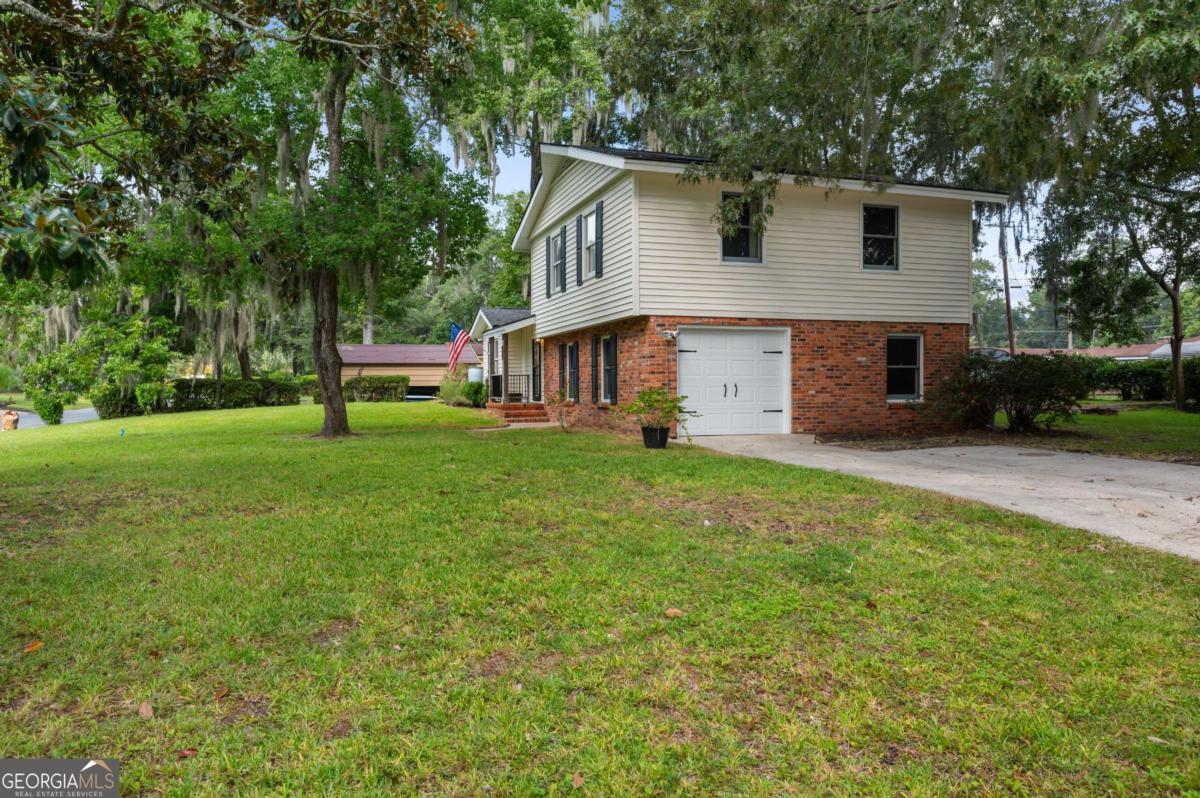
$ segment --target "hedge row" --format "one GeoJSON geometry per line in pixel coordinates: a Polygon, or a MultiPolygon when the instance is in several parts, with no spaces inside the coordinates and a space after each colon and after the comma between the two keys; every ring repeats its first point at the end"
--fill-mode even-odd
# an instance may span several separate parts
{"type": "MultiPolygon", "coordinates": [[[[180,412],[247,407],[292,405],[299,403],[301,391],[297,383],[262,378],[249,380],[233,379],[216,380],[205,379],[178,379],[170,382],[163,398],[152,408],[153,412],[180,412]]],[[[139,415],[144,412],[132,391],[122,391],[115,385],[107,384],[94,387],[88,395],[99,416],[104,419],[139,415]]]]}
{"type": "MultiPolygon", "coordinates": [[[[395,376],[360,376],[349,379],[343,385],[343,395],[346,402],[402,402],[406,399],[411,377],[404,375],[395,376]]],[[[314,403],[320,404],[321,400],[319,388],[315,374],[299,378],[298,383],[311,393],[314,403]]]]}
{"type": "MultiPolygon", "coordinates": [[[[1092,392],[1116,392],[1123,401],[1164,401],[1172,397],[1171,360],[1116,361],[1108,358],[1074,355],[1073,359],[1084,374],[1092,392]]],[[[1184,362],[1185,392],[1188,400],[1200,402],[1200,358],[1186,358],[1184,362]]]]}

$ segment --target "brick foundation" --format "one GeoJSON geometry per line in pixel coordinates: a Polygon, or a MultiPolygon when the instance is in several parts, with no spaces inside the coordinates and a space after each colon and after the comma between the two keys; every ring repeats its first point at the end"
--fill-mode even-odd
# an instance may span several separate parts
{"type": "Polygon", "coordinates": [[[792,378],[792,431],[803,434],[880,436],[926,434],[946,429],[947,423],[925,406],[886,402],[886,341],[888,334],[920,334],[923,339],[924,387],[929,392],[968,350],[968,324],[752,319],[737,318],[652,316],[629,319],[544,339],[543,365],[545,397],[553,397],[559,386],[558,343],[580,342],[579,402],[567,408],[572,424],[630,429],[635,426],[605,404],[592,404],[591,337],[616,332],[618,339],[618,405],[627,404],[643,388],[667,385],[677,387],[675,341],[664,337],[662,332],[692,325],[790,327],[792,378]]]}

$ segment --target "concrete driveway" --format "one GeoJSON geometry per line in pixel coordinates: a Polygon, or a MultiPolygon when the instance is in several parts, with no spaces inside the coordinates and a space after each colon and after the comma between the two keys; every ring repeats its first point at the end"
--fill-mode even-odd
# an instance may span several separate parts
{"type": "Polygon", "coordinates": [[[816,444],[799,435],[696,437],[693,442],[713,450],[836,471],[939,492],[1033,515],[1053,522],[1120,538],[1128,542],[1200,560],[1200,467],[1008,446],[963,446],[880,452],[816,444]]]}

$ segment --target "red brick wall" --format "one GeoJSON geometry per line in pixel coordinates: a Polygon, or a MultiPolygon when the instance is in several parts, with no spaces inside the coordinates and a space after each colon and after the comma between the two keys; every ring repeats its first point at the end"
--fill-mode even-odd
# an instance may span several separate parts
{"type": "Polygon", "coordinates": [[[633,427],[606,406],[591,403],[591,335],[604,335],[614,331],[618,334],[618,404],[627,404],[642,388],[666,385],[677,387],[675,341],[663,337],[663,331],[691,325],[788,327],[791,331],[792,398],[792,432],[826,435],[895,435],[924,434],[946,428],[946,422],[924,406],[886,402],[886,339],[888,334],[920,334],[923,338],[924,388],[928,393],[968,350],[968,326],[964,324],[796,320],[657,316],[636,318],[545,339],[544,362],[545,396],[550,397],[558,391],[558,343],[580,342],[580,402],[567,410],[574,424],[633,427]]]}

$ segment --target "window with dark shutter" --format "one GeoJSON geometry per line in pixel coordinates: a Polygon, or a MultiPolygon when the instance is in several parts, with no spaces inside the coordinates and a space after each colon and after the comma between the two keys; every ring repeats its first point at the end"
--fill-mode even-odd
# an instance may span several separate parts
{"type": "Polygon", "coordinates": [[[565,261],[565,232],[551,236],[548,240],[550,244],[548,251],[548,264],[554,264],[552,282],[553,289],[560,292],[565,290],[565,272],[561,266],[565,261]]]}
{"type": "Polygon", "coordinates": [[[545,244],[545,294],[548,299],[551,295],[552,289],[552,248],[551,237],[547,236],[545,244]]]}
{"type": "Polygon", "coordinates": [[[566,265],[567,261],[566,252],[567,230],[566,225],[563,225],[560,230],[559,238],[561,243],[559,250],[559,258],[558,263],[560,284],[559,287],[560,292],[565,292],[567,283],[566,276],[566,265]]]}
{"type": "Polygon", "coordinates": [[[558,345],[558,391],[561,396],[565,397],[567,368],[566,346],[563,342],[558,345]]]}
{"type": "Polygon", "coordinates": [[[603,401],[614,404],[617,402],[617,361],[618,357],[617,338],[616,333],[602,339],[601,352],[602,367],[601,390],[601,397],[603,401]]]}
{"type": "Polygon", "coordinates": [[[579,344],[577,340],[568,346],[568,399],[572,401],[578,402],[579,398],[579,344]]]}
{"type": "Polygon", "coordinates": [[[584,273],[583,266],[583,251],[584,225],[583,216],[577,215],[576,220],[576,236],[575,263],[576,281],[577,285],[582,285],[584,273]]]}
{"type": "Polygon", "coordinates": [[[600,398],[599,381],[600,374],[599,369],[600,348],[598,335],[593,334],[592,338],[591,353],[591,399],[593,404],[597,404],[600,398]]]}
{"type": "Polygon", "coordinates": [[[899,270],[899,261],[898,208],[894,206],[871,205],[863,204],[862,211],[863,268],[869,270],[899,270]]]}
{"type": "Polygon", "coordinates": [[[892,401],[911,401],[920,399],[922,383],[921,368],[921,337],[913,335],[896,335],[887,337],[887,361],[886,384],[887,400],[892,401]]]}
{"type": "Polygon", "coordinates": [[[598,201],[596,205],[594,216],[594,273],[597,278],[601,277],[603,273],[603,201],[598,201]]]}

